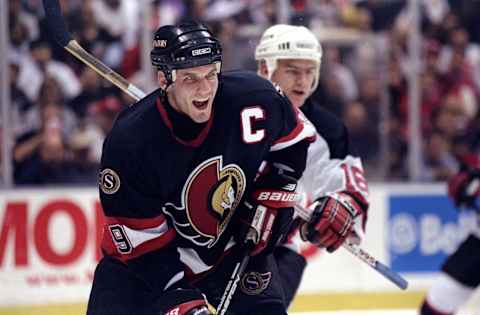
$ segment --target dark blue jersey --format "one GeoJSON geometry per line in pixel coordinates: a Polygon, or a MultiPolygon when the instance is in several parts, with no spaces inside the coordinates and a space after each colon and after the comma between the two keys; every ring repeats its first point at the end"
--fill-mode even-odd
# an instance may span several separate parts
{"type": "MultiPolygon", "coordinates": [[[[195,274],[210,270],[230,246],[232,233],[235,227],[235,213],[242,198],[248,194],[262,162],[267,161],[273,156],[277,159],[282,156],[279,152],[314,137],[313,127],[303,117],[269,82],[250,72],[236,72],[221,76],[218,90],[213,103],[212,115],[209,121],[202,125],[197,124],[185,117],[179,119],[159,90],[122,112],[104,143],[101,165],[100,186],[100,197],[106,217],[106,226],[103,243],[104,252],[125,262],[136,259],[146,266],[151,262],[159,263],[164,252],[171,251],[165,264],[180,264],[195,274]],[[178,129],[178,123],[182,123],[182,129],[178,129]]],[[[283,163],[303,172],[305,161],[290,160],[283,163]]]]}
{"type": "Polygon", "coordinates": [[[301,108],[302,111],[315,127],[318,133],[327,143],[330,153],[330,158],[337,158],[342,159],[350,155],[357,155],[353,150],[350,141],[347,129],[343,122],[338,117],[314,102],[309,98],[301,108]]]}

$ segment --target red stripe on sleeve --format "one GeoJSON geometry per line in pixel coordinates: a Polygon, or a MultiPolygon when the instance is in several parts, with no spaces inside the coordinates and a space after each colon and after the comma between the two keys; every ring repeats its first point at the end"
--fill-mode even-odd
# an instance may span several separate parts
{"type": "MultiPolygon", "coordinates": [[[[296,114],[296,118],[297,124],[293,130],[287,135],[278,139],[274,142],[274,146],[275,145],[283,143],[286,143],[294,139],[300,135],[304,130],[305,126],[306,123],[311,124],[308,120],[298,108],[294,107],[294,110],[296,114]]],[[[312,132],[314,132],[310,135],[306,135],[305,134],[304,139],[310,142],[311,142],[315,141],[316,137],[315,132],[314,134],[315,129],[312,125],[312,132]]]]}
{"type": "Polygon", "coordinates": [[[160,249],[164,247],[170,243],[174,239],[176,235],[176,231],[174,229],[170,229],[158,237],[145,242],[134,248],[131,252],[127,254],[123,254],[119,252],[111,237],[108,228],[104,231],[104,236],[102,242],[102,248],[106,254],[117,258],[125,262],[133,258],[138,257],[146,253],[160,249]]]}
{"type": "Polygon", "coordinates": [[[298,121],[298,118],[297,121],[298,122],[296,126],[293,130],[292,132],[287,135],[276,140],[274,143],[275,144],[287,142],[297,137],[302,131],[304,127],[302,122],[298,121]]]}
{"type": "Polygon", "coordinates": [[[166,220],[165,216],[162,214],[158,216],[153,218],[140,218],[142,219],[137,218],[115,217],[105,217],[105,221],[107,225],[114,225],[116,224],[123,225],[136,230],[152,228],[157,227],[165,222],[166,220]]]}

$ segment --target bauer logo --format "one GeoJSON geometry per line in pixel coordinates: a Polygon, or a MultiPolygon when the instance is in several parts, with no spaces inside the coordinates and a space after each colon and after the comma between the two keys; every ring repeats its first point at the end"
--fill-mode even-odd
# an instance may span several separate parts
{"type": "Polygon", "coordinates": [[[272,201],[276,201],[291,202],[300,200],[300,195],[294,192],[293,193],[287,192],[261,192],[258,197],[258,200],[264,201],[268,201],[268,200],[272,201]]]}
{"type": "Polygon", "coordinates": [[[207,48],[203,48],[192,50],[192,56],[204,55],[207,54],[211,53],[211,48],[209,47],[205,47],[207,48]]]}
{"type": "Polygon", "coordinates": [[[390,206],[389,217],[389,251],[392,269],[401,272],[434,272],[438,271],[445,259],[456,250],[458,246],[470,233],[476,229],[476,214],[466,211],[459,213],[453,206],[451,202],[446,196],[439,194],[437,195],[396,195],[390,197],[389,202],[390,206]]]}

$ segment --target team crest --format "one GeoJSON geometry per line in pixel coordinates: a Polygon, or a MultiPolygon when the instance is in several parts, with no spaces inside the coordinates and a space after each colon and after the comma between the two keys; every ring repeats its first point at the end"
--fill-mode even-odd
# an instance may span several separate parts
{"type": "Polygon", "coordinates": [[[189,176],[183,188],[181,198],[181,205],[178,207],[171,203],[166,203],[163,211],[171,217],[177,232],[197,245],[210,247],[214,246],[224,231],[241,199],[245,190],[245,176],[241,168],[234,164],[223,166],[223,161],[221,156],[216,156],[205,161],[193,170],[189,176]]]}
{"type": "Polygon", "coordinates": [[[120,186],[120,178],[118,174],[113,170],[109,168],[106,168],[101,171],[99,175],[99,185],[101,190],[106,194],[113,194],[117,192],[119,190],[120,186]]]}
{"type": "Polygon", "coordinates": [[[243,292],[248,295],[257,295],[262,293],[268,286],[270,282],[271,278],[271,272],[262,273],[256,272],[246,272],[242,277],[240,283],[240,287],[243,292]]]}

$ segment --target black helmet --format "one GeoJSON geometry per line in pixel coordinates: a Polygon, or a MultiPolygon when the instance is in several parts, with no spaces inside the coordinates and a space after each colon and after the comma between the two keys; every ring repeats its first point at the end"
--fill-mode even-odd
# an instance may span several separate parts
{"type": "Polygon", "coordinates": [[[153,47],[151,54],[152,65],[164,73],[169,84],[173,82],[172,74],[172,70],[195,67],[210,64],[216,62],[221,62],[222,56],[221,47],[219,42],[212,34],[207,27],[199,23],[193,22],[177,25],[168,25],[160,27],[154,34],[153,47]]]}

